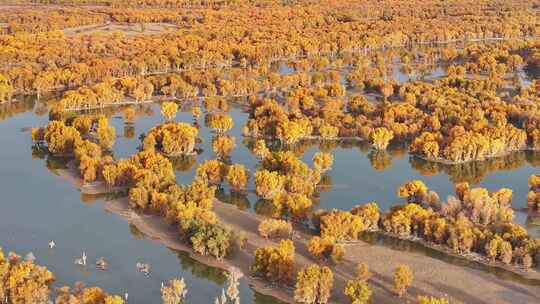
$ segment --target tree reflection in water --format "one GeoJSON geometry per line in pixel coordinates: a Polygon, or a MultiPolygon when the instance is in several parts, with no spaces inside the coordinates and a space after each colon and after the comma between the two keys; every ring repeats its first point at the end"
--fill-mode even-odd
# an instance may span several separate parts
{"type": "Polygon", "coordinates": [[[368,155],[369,160],[372,167],[377,171],[384,171],[391,168],[392,164],[392,156],[387,152],[383,150],[372,150],[368,155]]]}
{"type": "Polygon", "coordinates": [[[123,136],[128,139],[133,139],[135,136],[135,129],[134,127],[130,125],[125,125],[123,129],[123,136]]]}
{"type": "Polygon", "coordinates": [[[364,232],[361,236],[362,240],[368,243],[382,245],[399,251],[403,251],[419,253],[457,266],[481,270],[492,274],[502,279],[517,282],[528,285],[535,286],[540,286],[540,281],[533,279],[528,279],[520,275],[501,268],[488,266],[481,263],[457,256],[453,256],[428,247],[420,243],[408,240],[404,240],[374,232],[364,232]]]}
{"type": "Polygon", "coordinates": [[[251,204],[248,197],[246,193],[234,192],[235,191],[227,192],[223,189],[219,189],[217,193],[216,192],[216,197],[221,201],[225,203],[231,204],[236,206],[241,210],[245,210],[251,207],[251,204]]]}
{"type": "Polygon", "coordinates": [[[186,172],[191,171],[194,167],[197,162],[197,160],[195,156],[191,155],[187,156],[185,156],[171,157],[169,158],[172,163],[173,167],[175,171],[186,172]]]}
{"type": "Polygon", "coordinates": [[[255,207],[255,212],[260,215],[273,218],[279,217],[279,210],[276,209],[272,201],[270,200],[260,199],[256,202],[255,207]]]}
{"type": "MultiPolygon", "coordinates": [[[[30,96],[19,96],[17,101],[8,102],[0,104],[0,120],[5,120],[20,114],[33,110],[36,104],[36,100],[30,96]]],[[[36,108],[36,113],[41,115],[42,111],[37,111],[37,110],[41,108],[36,108]]]]}
{"type": "Polygon", "coordinates": [[[411,156],[409,161],[412,168],[418,171],[421,175],[430,176],[439,173],[444,173],[449,176],[450,180],[455,183],[463,182],[467,182],[475,184],[484,180],[488,175],[497,171],[509,171],[528,165],[535,167],[540,166],[540,155],[539,151],[517,151],[504,156],[492,158],[482,161],[474,161],[458,164],[447,164],[429,161],[419,158],[415,156],[411,156]]]}

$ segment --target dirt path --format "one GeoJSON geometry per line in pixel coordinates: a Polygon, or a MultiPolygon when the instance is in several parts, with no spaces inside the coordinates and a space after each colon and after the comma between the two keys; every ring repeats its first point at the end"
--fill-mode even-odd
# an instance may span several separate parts
{"type": "MultiPolygon", "coordinates": [[[[482,270],[452,264],[419,252],[396,250],[386,246],[359,241],[352,244],[346,244],[344,261],[337,266],[331,265],[334,275],[333,303],[351,303],[343,293],[346,281],[354,276],[355,266],[360,262],[366,263],[374,274],[369,282],[373,292],[373,303],[397,303],[414,302],[418,295],[447,296],[452,304],[459,303],[477,304],[484,303],[514,303],[527,304],[540,303],[540,279],[537,286],[525,285],[482,270]],[[410,266],[414,273],[414,282],[407,295],[402,299],[398,299],[392,292],[392,278],[394,269],[399,264],[405,264],[410,266]]],[[[247,211],[240,210],[235,206],[215,200],[214,210],[222,222],[235,233],[243,231],[248,240],[244,250],[235,252],[221,262],[211,257],[204,257],[194,253],[191,248],[179,240],[177,231],[174,226],[166,224],[162,216],[149,214],[139,214],[130,209],[126,197],[105,202],[105,210],[126,218],[128,222],[134,225],[150,239],[155,240],[173,249],[190,253],[191,257],[207,265],[224,269],[228,269],[232,266],[239,268],[250,285],[258,292],[273,296],[285,302],[293,302],[293,287],[272,287],[265,281],[251,275],[249,268],[253,261],[255,248],[275,245],[279,242],[261,238],[257,232],[259,223],[265,219],[263,216],[247,211]]],[[[306,229],[298,228],[293,239],[296,251],[295,270],[310,264],[320,262],[313,259],[308,252],[306,245],[311,235],[306,229]]],[[[73,170],[60,169],[58,174],[80,187],[73,170]]]]}
{"type": "MultiPolygon", "coordinates": [[[[418,295],[448,296],[450,303],[540,303],[540,288],[502,279],[492,274],[479,270],[458,266],[418,253],[394,250],[385,246],[369,244],[365,242],[360,242],[346,246],[346,255],[343,263],[332,267],[335,281],[332,302],[337,303],[350,303],[342,293],[347,280],[353,277],[356,263],[361,262],[368,264],[374,275],[369,281],[374,293],[374,303],[390,303],[414,301],[418,295]],[[413,270],[415,278],[413,285],[406,297],[399,299],[392,293],[392,274],[396,264],[408,264],[413,270]]],[[[199,256],[177,238],[177,233],[173,226],[167,225],[161,217],[156,215],[139,215],[128,208],[126,198],[106,202],[106,210],[123,215],[133,224],[151,239],[157,240],[174,249],[190,252],[193,258],[211,266],[227,269],[232,266],[239,268],[244,274],[249,283],[259,292],[273,296],[287,302],[292,302],[293,288],[273,288],[263,281],[250,275],[249,268],[254,258],[253,253],[256,248],[271,245],[277,245],[277,242],[264,239],[257,234],[257,227],[264,217],[247,211],[242,211],[231,205],[215,200],[214,209],[223,223],[235,232],[244,231],[248,240],[246,248],[242,251],[236,252],[222,262],[212,258],[199,256]]],[[[311,236],[306,232],[297,230],[297,237],[293,239],[296,249],[295,270],[317,261],[311,258],[307,250],[306,243],[311,236]]]]}

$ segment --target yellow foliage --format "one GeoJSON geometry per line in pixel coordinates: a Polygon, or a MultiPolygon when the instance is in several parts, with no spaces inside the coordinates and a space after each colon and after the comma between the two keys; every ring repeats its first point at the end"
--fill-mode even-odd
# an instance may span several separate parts
{"type": "Polygon", "coordinates": [[[342,245],[336,243],[334,239],[330,237],[324,237],[314,236],[309,240],[308,245],[308,251],[314,256],[318,258],[332,259],[333,262],[338,263],[343,259],[344,253],[344,249],[342,245]]]}
{"type": "Polygon", "coordinates": [[[313,163],[315,170],[318,170],[322,172],[328,171],[332,167],[333,163],[333,158],[332,154],[328,153],[321,152],[317,152],[314,156],[313,159],[313,163]]]}
{"type": "Polygon", "coordinates": [[[260,223],[258,227],[258,231],[261,236],[265,238],[287,238],[291,235],[292,231],[292,225],[288,222],[283,220],[277,219],[266,219],[260,223]]]}
{"type": "Polygon", "coordinates": [[[406,265],[400,265],[395,269],[394,274],[394,287],[395,291],[400,297],[404,295],[409,287],[412,285],[413,278],[413,274],[410,268],[406,265]]]}
{"type": "Polygon", "coordinates": [[[337,240],[358,240],[359,233],[367,229],[367,225],[363,221],[361,217],[346,211],[333,210],[328,212],[320,217],[320,225],[321,237],[333,238],[337,240]]]}
{"type": "Polygon", "coordinates": [[[228,115],[222,114],[207,114],[205,122],[207,127],[213,129],[218,133],[223,133],[233,128],[234,123],[232,117],[228,115]]]}
{"type": "Polygon", "coordinates": [[[230,166],[229,166],[227,170],[227,174],[225,178],[231,187],[234,191],[240,191],[245,189],[247,185],[248,179],[249,178],[247,170],[243,165],[239,164],[235,164],[230,166]]]}
{"type": "Polygon", "coordinates": [[[273,199],[276,195],[282,191],[284,186],[285,178],[276,172],[272,172],[267,170],[264,170],[255,172],[255,190],[258,195],[265,199],[273,199]]]}
{"type": "Polygon", "coordinates": [[[161,113],[166,120],[169,121],[173,120],[175,117],[177,113],[178,109],[178,105],[174,102],[163,102],[161,105],[161,113]]]}
{"type": "Polygon", "coordinates": [[[235,141],[235,137],[231,136],[218,136],[213,139],[212,143],[212,147],[214,152],[218,158],[223,158],[230,155],[230,154],[235,147],[236,146],[235,141]]]}
{"type": "Polygon", "coordinates": [[[306,196],[302,194],[294,193],[290,193],[281,192],[275,196],[273,200],[273,204],[276,210],[278,210],[281,214],[286,215],[294,219],[299,221],[304,220],[307,218],[308,213],[312,206],[312,201],[306,196]]]}
{"type": "Polygon", "coordinates": [[[255,250],[255,260],[251,268],[254,273],[263,277],[271,282],[290,283],[293,279],[293,273],[295,250],[293,242],[290,240],[281,240],[277,248],[273,247],[259,248],[255,250]]]}
{"type": "Polygon", "coordinates": [[[4,282],[0,282],[0,294],[2,294],[2,299],[6,298],[9,299],[9,303],[17,304],[36,303],[48,303],[50,294],[50,287],[55,279],[54,275],[47,268],[36,265],[31,261],[24,261],[19,257],[12,253],[6,260],[0,248],[0,278],[4,282]]]}
{"type": "Polygon", "coordinates": [[[403,198],[407,198],[409,202],[410,201],[415,201],[421,203],[425,197],[428,191],[427,187],[422,181],[418,180],[414,180],[406,183],[401,186],[398,190],[398,196],[403,198]]]}
{"type": "Polygon", "coordinates": [[[74,128],[75,127],[67,126],[61,121],[51,121],[46,127],[44,133],[44,140],[46,141],[48,149],[51,153],[58,154],[66,154],[73,153],[74,149],[78,142],[82,141],[80,133],[74,128]]]}
{"type": "Polygon", "coordinates": [[[338,136],[339,130],[338,128],[327,123],[326,123],[319,127],[319,132],[320,136],[324,139],[330,139],[337,138],[338,136]]]}
{"type": "Polygon", "coordinates": [[[106,150],[111,150],[113,145],[114,145],[116,135],[116,131],[114,127],[110,126],[109,123],[108,119],[106,117],[102,117],[98,119],[98,123],[96,131],[97,131],[99,143],[102,148],[106,150]]]}
{"type": "Polygon", "coordinates": [[[377,128],[372,131],[370,135],[370,141],[371,143],[376,149],[381,150],[385,150],[389,144],[390,140],[392,140],[394,136],[393,132],[383,127],[379,128],[377,128]]]}
{"type": "Polygon", "coordinates": [[[356,278],[357,279],[348,280],[346,286],[344,290],[344,294],[348,296],[352,304],[364,304],[368,303],[372,295],[372,291],[369,287],[367,282],[356,278]]]}
{"type": "Polygon", "coordinates": [[[294,144],[304,137],[311,135],[312,131],[312,127],[309,120],[305,119],[300,120],[290,120],[280,121],[277,126],[276,131],[276,135],[278,139],[287,144],[294,144]]]}
{"type": "Polygon", "coordinates": [[[362,220],[367,229],[375,229],[378,227],[378,223],[380,218],[380,211],[378,206],[376,202],[370,202],[362,205],[358,205],[353,207],[350,212],[354,215],[359,216],[362,220]]]}
{"type": "Polygon", "coordinates": [[[201,163],[198,167],[196,171],[196,178],[210,184],[217,185],[222,183],[226,168],[225,164],[217,160],[206,160],[201,163]]]}
{"type": "Polygon", "coordinates": [[[144,150],[152,150],[156,148],[169,155],[188,155],[193,153],[195,146],[198,133],[198,129],[186,123],[181,122],[179,123],[168,123],[151,128],[143,141],[144,150]]]}
{"type": "Polygon", "coordinates": [[[333,274],[330,268],[325,266],[321,266],[313,264],[300,270],[297,276],[294,294],[294,298],[297,303],[304,303],[308,304],[313,303],[318,303],[322,304],[327,303],[330,297],[334,281],[333,274]]]}

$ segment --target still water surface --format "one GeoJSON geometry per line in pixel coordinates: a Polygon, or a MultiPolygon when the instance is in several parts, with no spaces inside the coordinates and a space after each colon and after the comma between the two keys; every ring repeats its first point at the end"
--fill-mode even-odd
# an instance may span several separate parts
{"type": "MultiPolygon", "coordinates": [[[[122,294],[128,291],[130,303],[160,303],[160,282],[175,277],[184,277],[189,288],[188,303],[213,303],[227,282],[223,271],[196,262],[184,253],[175,252],[154,241],[149,240],[122,218],[104,211],[101,198],[84,196],[68,182],[55,174],[55,169],[63,162],[32,153],[30,133],[27,128],[45,125],[49,116],[32,101],[26,101],[16,115],[4,115],[7,109],[0,109],[0,156],[0,186],[2,208],[0,214],[0,247],[23,254],[33,252],[40,264],[45,265],[57,275],[57,286],[71,284],[79,280],[90,286],[99,285],[111,293],[122,294]],[[72,262],[85,250],[92,264],[82,269],[72,262]],[[92,263],[99,257],[104,257],[111,264],[107,271],[97,271],[92,263]],[[152,276],[146,277],[136,271],[136,262],[150,263],[152,276]],[[55,250],[49,250],[47,245],[50,239],[57,243],[55,250]]],[[[501,159],[455,166],[439,165],[412,158],[401,148],[395,147],[386,153],[373,153],[365,143],[347,142],[343,143],[314,143],[301,145],[296,148],[303,151],[303,158],[310,166],[312,156],[321,149],[332,152],[335,160],[333,168],[324,179],[326,187],[320,194],[317,207],[347,209],[357,204],[376,200],[383,210],[401,202],[395,193],[398,186],[411,179],[421,179],[443,199],[453,193],[454,181],[466,181],[493,190],[503,187],[514,189],[513,205],[517,208],[526,207],[527,181],[529,175],[539,172],[540,156],[529,153],[517,153],[501,159]]],[[[116,158],[127,157],[135,153],[140,143],[138,136],[162,121],[158,105],[146,105],[146,115],[139,115],[133,127],[126,127],[120,114],[113,115],[111,121],[118,132],[114,152],[116,158]]],[[[212,134],[200,118],[201,153],[192,159],[174,160],[178,183],[191,183],[197,165],[203,160],[215,158],[211,148],[212,134]]],[[[228,133],[235,136],[237,146],[230,158],[232,162],[244,164],[253,174],[259,162],[248,150],[248,142],[242,140],[241,129],[249,115],[234,107],[230,110],[236,126],[228,133]]],[[[219,195],[223,200],[254,211],[264,209],[264,204],[251,192],[246,196],[231,196],[225,186],[219,195]]],[[[242,279],[241,286],[242,303],[278,303],[275,299],[254,292],[242,279]]],[[[524,213],[516,212],[516,219],[536,237],[540,234],[540,227],[524,213]]],[[[413,245],[398,245],[382,239],[376,241],[401,250],[420,250],[426,254],[434,254],[413,245]]],[[[176,121],[194,122],[190,112],[178,113],[176,121]]],[[[455,260],[447,261],[465,267],[471,266],[455,260]]]]}

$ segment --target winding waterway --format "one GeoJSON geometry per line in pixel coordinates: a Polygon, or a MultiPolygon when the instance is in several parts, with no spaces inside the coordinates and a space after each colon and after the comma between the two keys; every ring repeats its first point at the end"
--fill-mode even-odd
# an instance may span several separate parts
{"type": "MultiPolygon", "coordinates": [[[[18,112],[7,115],[9,105],[2,105],[0,127],[0,190],[2,194],[0,218],[0,247],[23,254],[33,251],[38,263],[46,266],[57,275],[56,287],[81,281],[90,286],[98,285],[113,293],[120,294],[129,293],[130,303],[159,303],[160,282],[175,277],[184,277],[189,289],[187,303],[212,303],[227,283],[223,271],[196,262],[184,253],[175,252],[154,241],[148,239],[119,216],[104,211],[101,197],[82,196],[72,184],[55,174],[55,169],[65,164],[65,160],[49,158],[32,150],[29,128],[45,125],[48,121],[48,115],[41,104],[32,100],[19,101],[18,112]],[[135,266],[138,261],[150,264],[152,272],[148,278],[138,272],[135,266]],[[92,265],[98,257],[104,257],[110,264],[108,271],[99,271],[92,265]],[[91,264],[83,268],[74,264],[74,259],[80,256],[83,251],[87,252],[91,264]],[[53,239],[57,245],[52,251],[46,244],[53,239]]],[[[537,173],[540,165],[540,155],[529,152],[515,153],[503,158],[458,165],[445,165],[429,163],[409,156],[403,147],[393,147],[386,153],[374,153],[364,142],[351,142],[302,143],[295,149],[303,151],[303,159],[310,165],[313,154],[320,150],[331,151],[335,159],[333,168],[324,179],[317,207],[347,209],[354,205],[376,200],[383,210],[401,202],[395,193],[398,186],[411,179],[421,179],[443,199],[453,193],[454,182],[465,181],[493,190],[503,187],[511,188],[514,192],[513,207],[526,208],[527,180],[530,174],[537,173]]],[[[110,119],[117,132],[114,154],[116,158],[126,157],[136,153],[140,135],[162,121],[158,105],[146,105],[133,126],[125,126],[119,110],[110,119]]],[[[201,117],[199,121],[203,143],[199,145],[201,153],[191,159],[174,160],[178,183],[191,183],[197,163],[214,157],[211,147],[212,135],[201,117]]],[[[241,129],[249,115],[232,106],[231,111],[236,126],[228,133],[235,136],[237,145],[231,157],[231,162],[244,164],[254,174],[258,162],[248,149],[248,141],[241,136],[241,129]]],[[[219,194],[221,200],[235,204],[240,208],[264,212],[264,203],[251,190],[247,196],[231,196],[225,186],[219,194]]],[[[277,303],[275,299],[254,292],[242,279],[240,288],[242,303],[277,303]]],[[[516,212],[516,220],[525,226],[534,237],[540,236],[540,220],[528,217],[526,213],[516,212]]],[[[379,239],[374,241],[403,250],[408,250],[434,255],[428,250],[421,250],[419,246],[379,239]]],[[[459,259],[439,257],[444,260],[462,267],[476,267],[459,259]]],[[[187,110],[178,114],[176,120],[193,123],[191,113],[187,110]]],[[[493,271],[494,275],[506,277],[511,280],[520,280],[502,271],[493,271]]]]}

